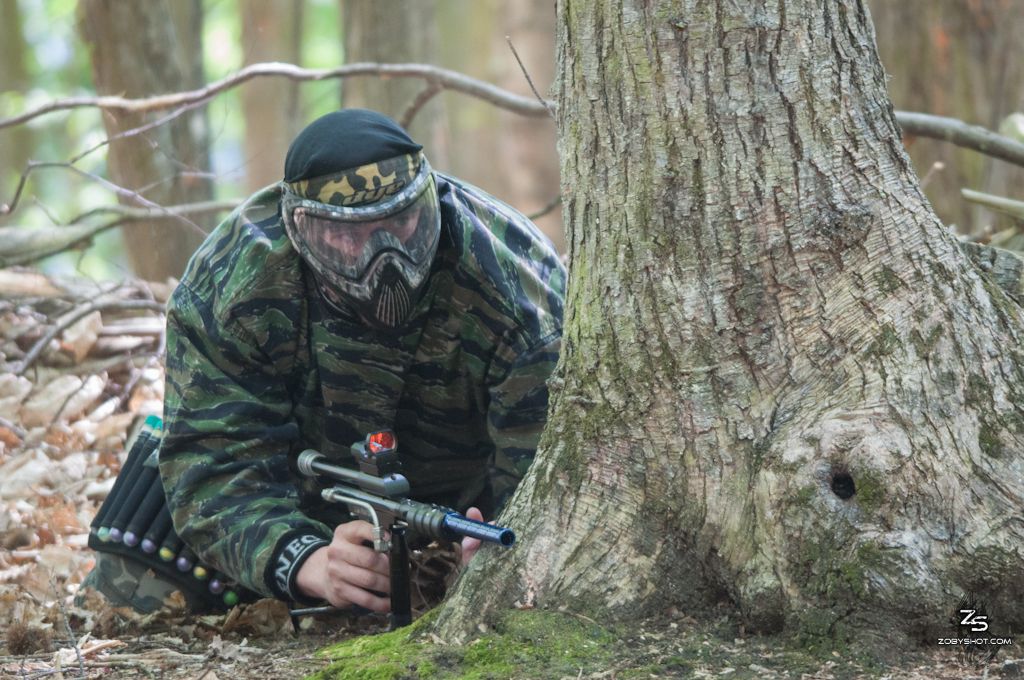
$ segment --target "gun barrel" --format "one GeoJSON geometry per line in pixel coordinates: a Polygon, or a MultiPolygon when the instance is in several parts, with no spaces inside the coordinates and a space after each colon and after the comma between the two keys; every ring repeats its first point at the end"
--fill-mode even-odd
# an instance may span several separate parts
{"type": "Polygon", "coordinates": [[[324,455],[311,449],[307,449],[300,454],[297,462],[297,466],[301,474],[311,477],[323,476],[341,482],[354,485],[368,492],[391,498],[401,497],[409,492],[409,484],[406,478],[399,474],[391,474],[384,477],[375,477],[365,473],[329,463],[324,455]]]}
{"type": "Polygon", "coordinates": [[[415,533],[434,539],[453,539],[459,536],[467,536],[509,547],[515,543],[515,533],[510,529],[472,520],[448,508],[418,502],[407,499],[395,500],[380,497],[358,489],[338,486],[323,490],[322,495],[324,499],[333,502],[347,502],[352,499],[367,503],[378,509],[391,513],[406,522],[415,533]]]}
{"type": "Polygon", "coordinates": [[[516,541],[515,533],[510,529],[473,520],[451,511],[445,517],[442,524],[445,529],[453,533],[499,544],[505,547],[511,547],[516,541]]]}

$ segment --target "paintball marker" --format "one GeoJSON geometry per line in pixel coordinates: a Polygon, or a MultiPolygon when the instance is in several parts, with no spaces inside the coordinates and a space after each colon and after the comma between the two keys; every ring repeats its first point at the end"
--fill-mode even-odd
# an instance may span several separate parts
{"type": "Polygon", "coordinates": [[[398,457],[397,439],[393,432],[384,430],[370,433],[365,440],[352,445],[351,451],[359,470],[329,464],[318,451],[306,450],[299,455],[298,468],[303,475],[330,480],[337,485],[322,490],[321,495],[326,501],[345,503],[354,515],[369,522],[373,527],[373,549],[390,555],[391,611],[391,629],[411,624],[410,570],[407,530],[429,539],[454,540],[466,536],[510,547],[515,543],[515,533],[510,529],[472,520],[449,508],[414,501],[407,498],[410,488],[408,480],[400,473],[401,463],[398,457]]]}

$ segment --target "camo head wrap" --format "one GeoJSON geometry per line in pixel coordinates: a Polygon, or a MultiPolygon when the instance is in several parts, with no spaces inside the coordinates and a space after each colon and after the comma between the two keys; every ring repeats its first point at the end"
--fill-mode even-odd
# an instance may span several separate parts
{"type": "Polygon", "coordinates": [[[313,272],[325,301],[341,311],[353,311],[370,326],[379,330],[394,330],[403,326],[422,291],[439,242],[440,218],[435,181],[422,151],[395,122],[375,112],[353,109],[330,113],[311,124],[293,142],[286,160],[282,214],[290,240],[313,272]]]}

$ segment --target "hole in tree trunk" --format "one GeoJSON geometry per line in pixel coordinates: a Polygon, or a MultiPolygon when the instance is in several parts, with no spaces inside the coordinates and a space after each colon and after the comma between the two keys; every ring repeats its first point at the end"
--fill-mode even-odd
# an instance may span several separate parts
{"type": "Polygon", "coordinates": [[[855,484],[852,476],[846,471],[841,470],[833,472],[831,483],[831,489],[839,498],[845,500],[851,498],[856,492],[855,484]]]}

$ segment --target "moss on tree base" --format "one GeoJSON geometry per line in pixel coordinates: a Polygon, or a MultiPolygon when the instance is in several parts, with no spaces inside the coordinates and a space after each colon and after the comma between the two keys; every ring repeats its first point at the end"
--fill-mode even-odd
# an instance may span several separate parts
{"type": "Polygon", "coordinates": [[[895,674],[901,678],[950,678],[981,674],[984,669],[959,665],[952,651],[916,647],[901,650],[899,666],[879,663],[880,649],[862,646],[815,644],[800,636],[746,637],[736,619],[725,615],[706,625],[673,611],[665,617],[631,625],[604,626],[578,615],[537,610],[514,610],[505,614],[494,628],[482,631],[477,639],[463,646],[442,644],[431,632],[432,614],[403,630],[348,640],[322,651],[333,663],[314,677],[319,679],[374,680],[479,680],[581,678],[681,678],[723,676],[732,679],[790,677],[868,678],[895,674]]]}

